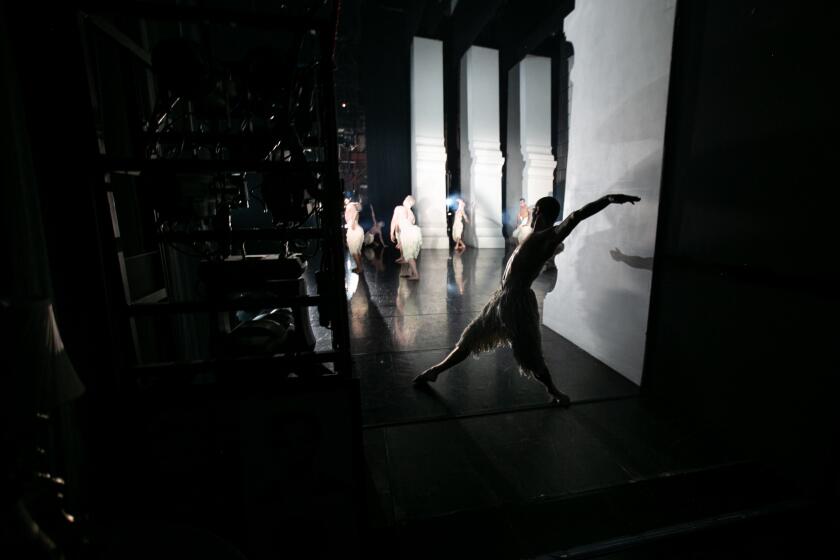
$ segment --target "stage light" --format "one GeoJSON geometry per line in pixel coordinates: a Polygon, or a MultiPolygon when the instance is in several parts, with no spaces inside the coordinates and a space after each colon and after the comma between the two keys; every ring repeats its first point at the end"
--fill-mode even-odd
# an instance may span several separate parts
{"type": "Polygon", "coordinates": [[[452,210],[457,209],[457,202],[461,197],[460,193],[453,193],[448,196],[446,200],[447,208],[452,209],[452,210]]]}
{"type": "Polygon", "coordinates": [[[347,107],[347,103],[346,102],[342,102],[341,105],[342,108],[346,108],[347,107]]]}

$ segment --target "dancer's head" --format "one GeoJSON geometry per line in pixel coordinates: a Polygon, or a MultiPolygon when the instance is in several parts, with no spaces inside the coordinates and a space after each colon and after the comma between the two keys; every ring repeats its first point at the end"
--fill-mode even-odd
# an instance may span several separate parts
{"type": "Polygon", "coordinates": [[[463,199],[459,198],[458,200],[457,198],[457,203],[458,209],[463,210],[465,206],[465,203],[463,199]]]}
{"type": "Polygon", "coordinates": [[[413,196],[412,195],[408,195],[404,200],[403,204],[406,208],[410,208],[414,206],[415,204],[415,200],[413,196]]]}
{"type": "Polygon", "coordinates": [[[520,208],[524,208],[527,207],[527,203],[525,199],[524,198],[520,198],[519,201],[519,206],[520,208]]]}
{"type": "Polygon", "coordinates": [[[554,223],[559,215],[560,211],[560,205],[558,201],[552,197],[543,197],[536,202],[532,227],[535,231],[539,231],[551,227],[554,223]]]}

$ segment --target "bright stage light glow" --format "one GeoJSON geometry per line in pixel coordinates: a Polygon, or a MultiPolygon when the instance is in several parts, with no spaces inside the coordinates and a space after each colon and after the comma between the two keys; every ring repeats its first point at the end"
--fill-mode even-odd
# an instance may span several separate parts
{"type": "Polygon", "coordinates": [[[460,197],[460,193],[452,193],[447,197],[446,202],[448,208],[453,210],[457,209],[457,202],[460,197]]]}

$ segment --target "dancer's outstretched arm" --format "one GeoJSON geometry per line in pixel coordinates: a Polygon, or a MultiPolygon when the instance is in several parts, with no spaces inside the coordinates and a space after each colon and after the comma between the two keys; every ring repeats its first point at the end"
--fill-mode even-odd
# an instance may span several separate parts
{"type": "Polygon", "coordinates": [[[580,222],[604,209],[610,204],[614,203],[618,204],[630,202],[632,204],[640,200],[640,197],[621,194],[607,195],[573,212],[558,225],[553,228],[552,239],[555,245],[560,244],[580,222]]]}

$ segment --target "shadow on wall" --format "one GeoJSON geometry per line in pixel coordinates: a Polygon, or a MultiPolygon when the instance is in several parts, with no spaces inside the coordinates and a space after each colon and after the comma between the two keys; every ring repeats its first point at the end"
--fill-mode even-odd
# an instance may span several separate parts
{"type": "Polygon", "coordinates": [[[579,338],[576,342],[590,352],[593,348],[610,349],[609,353],[598,357],[634,381],[640,380],[644,351],[649,297],[652,275],[653,257],[634,254],[649,249],[634,247],[634,243],[652,238],[651,229],[655,228],[661,161],[661,150],[656,150],[639,162],[603,193],[637,192],[643,200],[634,206],[622,206],[610,207],[595,217],[581,224],[570,236],[567,250],[555,259],[562,275],[564,269],[569,270],[565,275],[573,277],[569,285],[578,293],[569,295],[576,307],[569,312],[581,318],[579,338]]]}
{"type": "Polygon", "coordinates": [[[612,259],[618,262],[622,262],[632,268],[648,270],[653,270],[653,257],[645,257],[629,255],[625,254],[617,247],[610,251],[610,255],[612,259]]]}

